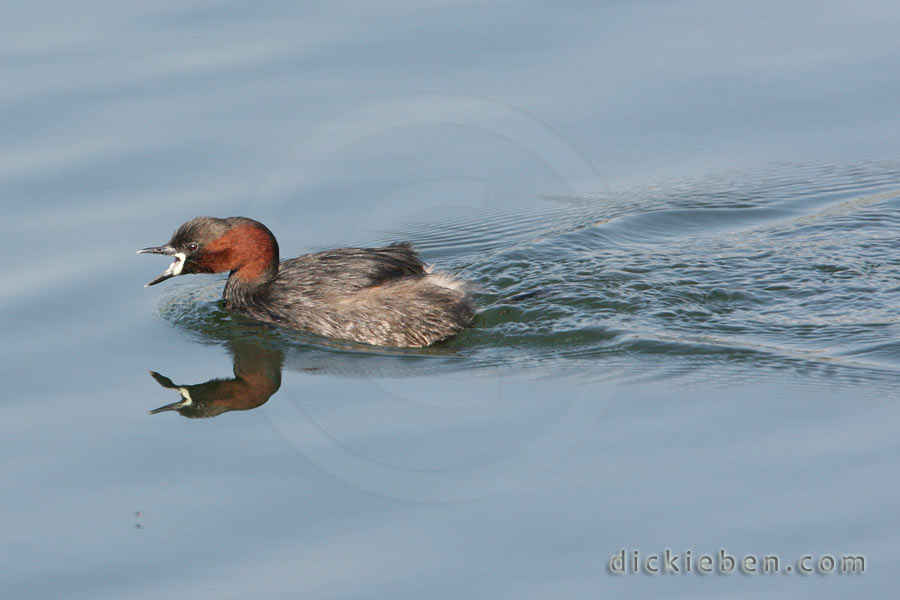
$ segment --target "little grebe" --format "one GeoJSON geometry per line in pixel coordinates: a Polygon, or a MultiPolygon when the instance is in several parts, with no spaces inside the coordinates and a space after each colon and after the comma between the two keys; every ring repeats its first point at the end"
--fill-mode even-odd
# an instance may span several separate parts
{"type": "Polygon", "coordinates": [[[137,252],[174,256],[175,260],[165,271],[146,285],[154,285],[171,277],[184,274],[230,272],[224,290],[225,308],[261,321],[325,336],[390,347],[421,347],[454,336],[471,322],[475,309],[465,282],[446,275],[431,272],[410,244],[402,243],[376,248],[342,248],[309,254],[280,262],[277,241],[269,229],[255,220],[241,217],[224,218],[198,217],[181,225],[166,245],[142,249],[137,252]]]}

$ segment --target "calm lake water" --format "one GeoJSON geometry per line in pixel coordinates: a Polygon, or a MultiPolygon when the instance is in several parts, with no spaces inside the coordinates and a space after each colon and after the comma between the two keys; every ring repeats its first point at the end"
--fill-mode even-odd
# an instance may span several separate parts
{"type": "Polygon", "coordinates": [[[0,228],[6,276],[1,289],[5,394],[0,418],[2,596],[12,598],[325,598],[887,597],[900,585],[895,553],[900,541],[900,407],[896,391],[900,373],[900,8],[894,3],[504,3],[254,4],[191,2],[37,3],[0,6],[0,228]],[[251,216],[271,226],[286,257],[331,246],[412,241],[428,262],[477,284],[479,313],[472,328],[445,344],[424,350],[376,349],[263,327],[221,309],[222,276],[187,277],[143,288],[167,263],[134,250],[163,243],[179,223],[200,214],[251,216]],[[697,573],[701,555],[778,556],[778,573],[697,573]],[[616,556],[648,558],[668,550],[678,556],[679,574],[613,573],[616,556]],[[864,556],[865,573],[838,573],[846,556],[864,556]],[[146,412],[178,402],[181,411],[146,412]]]}

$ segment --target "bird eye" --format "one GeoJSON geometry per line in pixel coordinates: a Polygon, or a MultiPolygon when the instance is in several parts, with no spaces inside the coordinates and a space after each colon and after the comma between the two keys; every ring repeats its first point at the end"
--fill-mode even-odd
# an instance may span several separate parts
{"type": "Polygon", "coordinates": [[[186,247],[189,252],[193,252],[197,250],[199,246],[196,242],[192,242],[186,245],[188,246],[186,247]]]}

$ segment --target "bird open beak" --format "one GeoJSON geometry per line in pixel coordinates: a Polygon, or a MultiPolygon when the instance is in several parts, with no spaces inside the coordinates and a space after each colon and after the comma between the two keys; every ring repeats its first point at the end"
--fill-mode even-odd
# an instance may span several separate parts
{"type": "Polygon", "coordinates": [[[144,286],[147,287],[154,285],[172,277],[180,274],[183,268],[186,257],[185,253],[177,252],[175,248],[168,244],[162,246],[145,248],[137,251],[137,253],[148,253],[166,255],[175,257],[175,259],[165,271],[144,286]]]}
{"type": "Polygon", "coordinates": [[[177,389],[181,395],[182,399],[180,401],[163,406],[148,412],[148,414],[156,414],[167,411],[176,411],[191,405],[193,402],[187,387],[185,386],[179,386],[174,383],[168,378],[154,371],[150,371],[151,376],[163,387],[169,389],[177,389]]]}

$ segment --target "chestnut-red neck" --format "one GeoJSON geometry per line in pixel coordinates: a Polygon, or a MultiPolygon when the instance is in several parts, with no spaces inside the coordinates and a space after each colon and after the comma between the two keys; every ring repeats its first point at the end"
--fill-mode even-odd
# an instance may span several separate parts
{"type": "Polygon", "coordinates": [[[199,262],[212,272],[231,271],[233,277],[242,284],[251,286],[260,285],[272,280],[277,273],[279,260],[278,246],[274,236],[265,226],[256,222],[241,222],[230,227],[226,233],[207,245],[199,262]]]}

